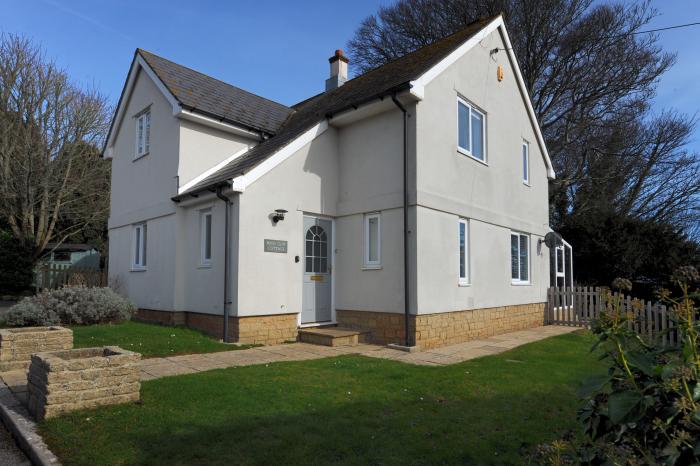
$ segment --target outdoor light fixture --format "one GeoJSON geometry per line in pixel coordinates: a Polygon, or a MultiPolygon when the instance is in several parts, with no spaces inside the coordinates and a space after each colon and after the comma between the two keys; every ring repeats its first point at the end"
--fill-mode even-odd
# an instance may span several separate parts
{"type": "Polygon", "coordinates": [[[273,213],[272,220],[274,224],[276,224],[280,221],[284,220],[287,210],[283,209],[276,209],[274,215],[273,213]]]}

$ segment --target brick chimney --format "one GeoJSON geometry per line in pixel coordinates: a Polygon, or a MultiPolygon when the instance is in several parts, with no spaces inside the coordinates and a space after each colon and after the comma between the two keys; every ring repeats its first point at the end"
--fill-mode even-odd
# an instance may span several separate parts
{"type": "Polygon", "coordinates": [[[326,90],[327,92],[336,88],[344,84],[348,79],[348,67],[349,59],[345,57],[342,50],[338,49],[330,59],[329,57],[330,69],[330,77],[326,81],[326,90]]]}

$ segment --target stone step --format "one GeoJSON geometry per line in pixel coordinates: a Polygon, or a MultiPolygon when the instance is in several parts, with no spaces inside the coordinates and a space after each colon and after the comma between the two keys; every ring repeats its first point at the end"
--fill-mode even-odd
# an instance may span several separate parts
{"type": "Polygon", "coordinates": [[[336,346],[356,346],[359,342],[364,341],[364,336],[363,332],[356,330],[337,327],[319,327],[315,328],[307,328],[299,329],[299,341],[318,345],[335,347],[336,346]]]}

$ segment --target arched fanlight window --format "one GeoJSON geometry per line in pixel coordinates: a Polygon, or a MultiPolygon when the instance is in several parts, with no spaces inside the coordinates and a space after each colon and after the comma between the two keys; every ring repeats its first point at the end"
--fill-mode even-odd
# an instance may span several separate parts
{"type": "Polygon", "coordinates": [[[318,225],[314,225],[307,230],[306,237],[305,270],[308,273],[327,273],[327,266],[328,256],[327,252],[328,246],[327,235],[324,229],[318,225]]]}

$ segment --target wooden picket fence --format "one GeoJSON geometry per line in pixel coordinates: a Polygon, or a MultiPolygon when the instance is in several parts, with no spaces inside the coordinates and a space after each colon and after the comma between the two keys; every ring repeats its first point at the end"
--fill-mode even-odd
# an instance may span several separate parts
{"type": "Polygon", "coordinates": [[[675,328],[675,322],[667,306],[661,304],[636,299],[630,296],[624,296],[617,293],[611,294],[606,290],[595,287],[574,287],[560,288],[550,287],[548,291],[547,309],[545,318],[548,324],[572,326],[590,328],[591,322],[600,316],[601,312],[612,307],[612,303],[621,298],[621,310],[630,315],[627,326],[651,341],[656,341],[663,345],[678,345],[678,333],[675,328]]]}
{"type": "Polygon", "coordinates": [[[53,265],[44,266],[37,270],[36,277],[36,290],[39,291],[43,289],[54,289],[69,285],[82,285],[92,287],[107,286],[107,269],[98,269],[74,267],[69,265],[51,264],[53,265]]]}

